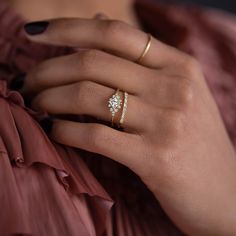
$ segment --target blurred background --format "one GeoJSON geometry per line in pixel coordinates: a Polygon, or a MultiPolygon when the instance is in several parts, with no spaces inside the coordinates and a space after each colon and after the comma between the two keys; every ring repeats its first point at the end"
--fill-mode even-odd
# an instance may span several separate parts
{"type": "Polygon", "coordinates": [[[236,0],[162,0],[163,2],[167,2],[167,1],[180,3],[191,4],[200,4],[206,6],[214,7],[226,10],[231,12],[236,13],[236,0]]]}

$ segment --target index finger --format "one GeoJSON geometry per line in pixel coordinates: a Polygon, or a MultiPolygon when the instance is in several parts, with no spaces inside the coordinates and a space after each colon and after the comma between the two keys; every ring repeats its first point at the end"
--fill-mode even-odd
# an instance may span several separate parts
{"type": "MultiPolygon", "coordinates": [[[[104,50],[110,53],[135,62],[142,54],[148,41],[148,35],[144,32],[129,25],[121,21],[115,20],[99,20],[93,19],[71,18],[62,18],[60,19],[53,19],[43,22],[32,22],[25,25],[25,29],[29,38],[34,41],[61,46],[66,46],[84,48],[91,48],[104,50]]],[[[158,68],[165,67],[171,64],[175,63],[181,59],[179,51],[173,47],[169,46],[154,38],[152,38],[151,47],[141,64],[153,68],[158,68]]]]}

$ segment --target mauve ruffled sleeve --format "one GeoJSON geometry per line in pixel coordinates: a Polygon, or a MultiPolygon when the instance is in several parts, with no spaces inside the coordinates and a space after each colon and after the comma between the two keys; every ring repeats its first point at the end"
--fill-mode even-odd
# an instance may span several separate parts
{"type": "Polygon", "coordinates": [[[100,183],[96,179],[83,160],[78,149],[61,145],[50,140],[41,127],[39,121],[49,116],[46,112],[39,112],[32,110],[25,105],[22,95],[18,92],[9,89],[10,80],[20,73],[25,73],[41,61],[54,57],[74,52],[71,48],[49,46],[32,43],[25,36],[23,30],[24,20],[11,9],[6,1],[0,0],[0,45],[1,49],[0,56],[0,184],[1,188],[0,195],[1,208],[0,215],[0,235],[6,236],[11,235],[26,235],[39,236],[43,235],[58,236],[75,236],[80,235],[97,236],[102,235],[106,227],[106,220],[114,202],[100,183]]]}
{"type": "Polygon", "coordinates": [[[25,107],[23,99],[18,92],[8,90],[6,81],[0,79],[0,184],[1,188],[0,195],[1,208],[0,219],[0,231],[2,236],[16,234],[26,235],[77,236],[79,231],[81,235],[97,236],[101,235],[104,230],[107,216],[113,203],[111,198],[93,176],[84,163],[76,149],[53,143],[44,132],[36,120],[46,115],[43,113],[37,112],[25,107]]]}
{"type": "Polygon", "coordinates": [[[0,58],[0,170],[0,184],[1,188],[0,195],[1,208],[0,215],[0,235],[28,235],[73,236],[82,235],[95,236],[102,234],[106,226],[106,219],[110,211],[113,201],[93,175],[83,161],[78,150],[55,143],[49,139],[40,126],[38,121],[46,117],[46,113],[34,111],[25,106],[23,98],[19,92],[8,90],[10,80],[19,73],[27,72],[31,68],[42,60],[72,52],[71,49],[32,44],[25,37],[22,29],[24,22],[8,6],[5,1],[0,1],[0,45],[1,49],[0,58]]]}

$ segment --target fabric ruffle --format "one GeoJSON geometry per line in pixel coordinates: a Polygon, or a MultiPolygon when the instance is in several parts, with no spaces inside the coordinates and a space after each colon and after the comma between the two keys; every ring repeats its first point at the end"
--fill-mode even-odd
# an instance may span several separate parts
{"type": "Polygon", "coordinates": [[[76,149],[57,144],[50,140],[38,123],[32,116],[37,117],[44,116],[44,114],[38,113],[24,106],[22,97],[17,91],[9,91],[6,86],[6,81],[0,81],[0,105],[1,109],[0,130],[0,173],[1,197],[1,210],[5,217],[1,217],[0,228],[1,235],[10,235],[15,233],[26,235],[68,235],[73,236],[81,232],[81,235],[101,235],[105,228],[106,219],[113,203],[111,198],[93,176],[79,155],[76,149]],[[40,219],[40,225],[46,225],[40,228],[36,222],[32,224],[32,219],[40,219]],[[58,226],[58,222],[61,222],[61,230],[58,226]]]}

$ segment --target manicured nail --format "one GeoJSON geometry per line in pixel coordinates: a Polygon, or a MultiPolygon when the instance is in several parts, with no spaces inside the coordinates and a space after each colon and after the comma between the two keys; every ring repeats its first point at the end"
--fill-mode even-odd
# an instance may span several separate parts
{"type": "Polygon", "coordinates": [[[24,28],[27,34],[28,33],[30,35],[35,35],[43,33],[47,28],[49,24],[49,22],[45,21],[39,21],[37,22],[31,22],[24,25],[24,28]]]}
{"type": "Polygon", "coordinates": [[[24,103],[26,107],[31,107],[31,102],[33,100],[28,97],[24,97],[24,103]]]}
{"type": "Polygon", "coordinates": [[[25,78],[25,73],[21,74],[18,75],[14,78],[12,80],[9,87],[11,88],[9,89],[15,90],[19,90],[23,87],[25,78]]]}
{"type": "Polygon", "coordinates": [[[50,134],[51,131],[53,126],[53,119],[51,118],[47,118],[41,121],[40,122],[41,127],[42,127],[45,132],[45,133],[50,134]]]}

